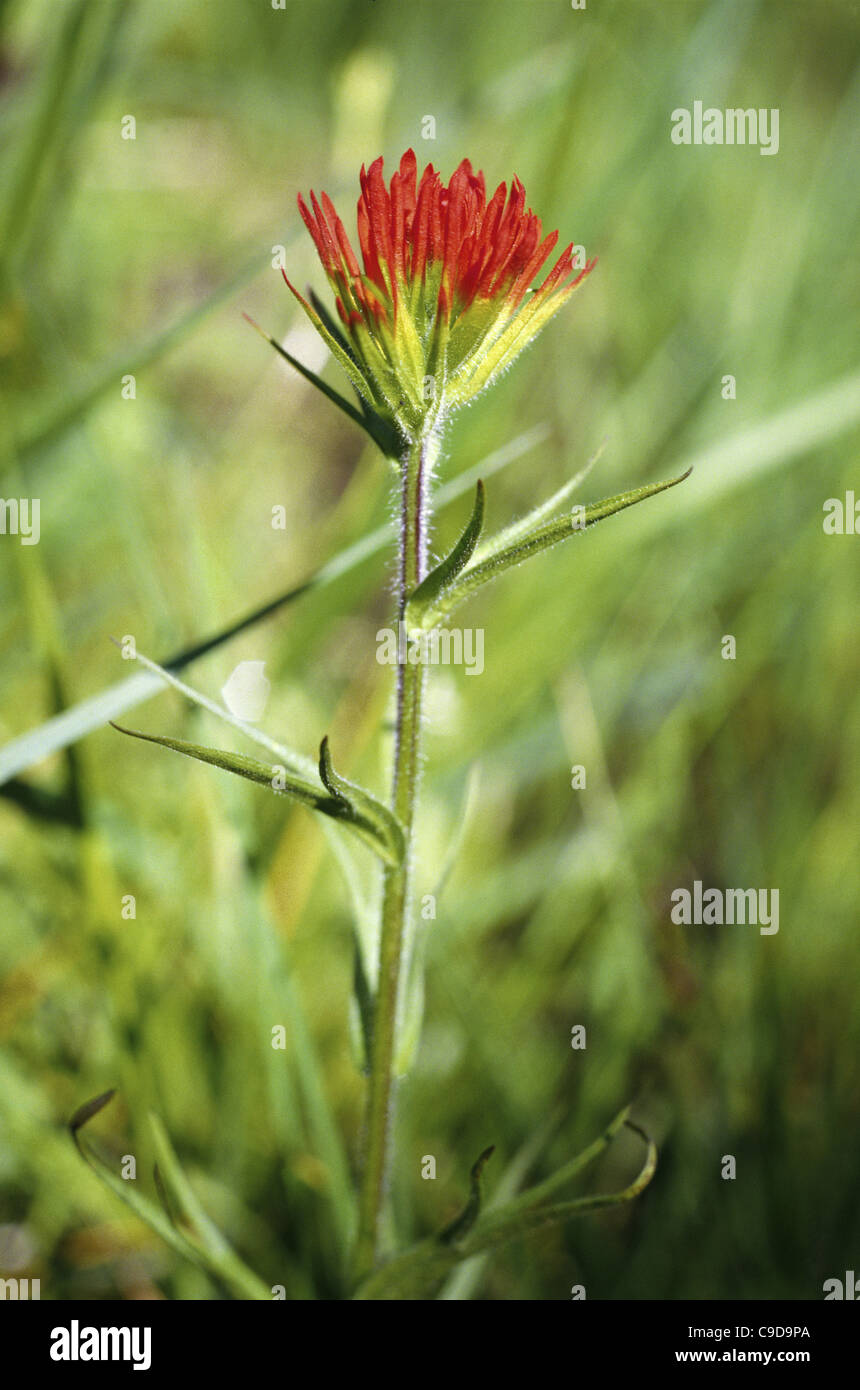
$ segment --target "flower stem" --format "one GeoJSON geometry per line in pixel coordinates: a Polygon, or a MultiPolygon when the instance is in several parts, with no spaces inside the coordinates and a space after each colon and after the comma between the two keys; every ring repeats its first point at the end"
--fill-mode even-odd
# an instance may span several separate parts
{"type": "MultiPolygon", "coordinates": [[[[368,1275],[376,1260],[390,1146],[396,1040],[403,949],[411,906],[411,880],[413,864],[414,817],[421,760],[422,704],[426,673],[423,662],[411,663],[401,655],[397,670],[396,725],[392,804],[404,830],[405,848],[403,863],[384,869],[377,987],[374,1005],[369,1079],[364,1122],[364,1162],[359,1204],[359,1224],[355,1260],[356,1280],[368,1275]]],[[[429,486],[438,440],[430,427],[408,447],[402,462],[402,480],[398,585],[398,652],[400,648],[400,627],[408,596],[425,575],[429,486]]]]}

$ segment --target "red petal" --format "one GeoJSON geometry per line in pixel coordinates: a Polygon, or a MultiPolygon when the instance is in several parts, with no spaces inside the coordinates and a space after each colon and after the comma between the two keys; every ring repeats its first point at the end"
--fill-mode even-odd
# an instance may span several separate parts
{"type": "Polygon", "coordinates": [[[315,194],[311,191],[311,200],[325,253],[323,259],[329,274],[336,274],[340,269],[340,255],[336,241],[316,198],[315,194]]]}
{"type": "Polygon", "coordinates": [[[321,193],[322,204],[330,225],[334,228],[334,233],[344,262],[350,275],[358,277],[361,271],[356,257],[342,222],[327,194],[321,193]]]}
{"type": "MultiPolygon", "coordinates": [[[[513,306],[518,305],[531,282],[536,276],[558,241],[558,232],[554,231],[543,240],[526,262],[516,279],[510,288],[509,293],[513,306]]],[[[538,238],[540,234],[540,222],[536,219],[538,238]]]]}
{"type": "Polygon", "coordinates": [[[327,251],[324,239],[315,219],[311,214],[300,193],[297,199],[300,214],[314,242],[321,261],[326,271],[330,272],[330,266],[327,257],[327,251]]]}
{"type": "Polygon", "coordinates": [[[411,219],[416,206],[416,188],[417,162],[414,152],[411,148],[403,154],[400,162],[399,173],[403,194],[405,211],[408,224],[411,224],[411,219]]]}
{"type": "Polygon", "coordinates": [[[432,165],[428,164],[422,176],[417,195],[416,207],[412,227],[412,253],[411,272],[414,279],[423,279],[425,273],[430,235],[430,221],[432,205],[435,201],[435,185],[438,180],[432,165]]]}

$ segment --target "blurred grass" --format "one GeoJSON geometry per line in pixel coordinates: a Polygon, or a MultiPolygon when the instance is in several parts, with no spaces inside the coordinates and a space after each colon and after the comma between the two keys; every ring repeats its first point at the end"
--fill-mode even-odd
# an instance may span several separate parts
{"type": "MultiPolygon", "coordinates": [[[[588,500],[698,464],[691,482],[518,571],[472,603],[462,621],[486,629],[485,673],[434,672],[419,892],[432,892],[456,827],[470,766],[480,761],[479,798],[428,940],[426,1027],[414,1074],[401,1091],[393,1198],[403,1239],[437,1228],[461,1206],[470,1163],[494,1141],[488,1190],[554,1114],[563,1118],[532,1170],[539,1174],[588,1141],[629,1096],[661,1144],[658,1177],[638,1204],[493,1255],[473,1290],[478,1298],[563,1298],[581,1281],[591,1297],[813,1298],[859,1256],[853,1153],[858,1134],[858,780],[857,538],[824,536],[821,503],[857,485],[858,24],[854,3],[620,3],[573,12],[562,3],[315,0],[283,11],[226,4],[7,3],[0,18],[2,495],[41,498],[42,542],[30,548],[0,536],[0,741],[126,675],[107,636],[133,633],[141,650],[160,657],[265,602],[387,519],[389,478],[357,432],[269,355],[240,317],[244,309],[278,335],[299,324],[268,257],[283,244],[298,277],[322,283],[294,207],[297,190],[325,187],[352,217],[358,165],[383,151],[390,166],[409,143],[448,174],[465,154],[495,182],[518,172],[544,221],[601,258],[595,275],[519,366],[455,424],[444,468],[450,478],[532,425],[546,425],[546,442],[490,480],[488,527],[496,528],[554,489],[609,436],[588,500]],[[710,885],[779,887],[781,932],[672,927],[668,894],[698,877],[710,885]],[[780,152],[672,145],[668,114],[694,102],[780,108],[780,152]],[[587,765],[588,791],[570,791],[571,764],[587,765]],[[588,1050],[570,1051],[572,1024],[588,1026],[588,1050]],[[436,1155],[438,1182],[420,1180],[422,1155],[436,1155]],[[720,660],[722,634],[736,636],[737,661],[720,660]],[[725,1153],[737,1156],[737,1181],[719,1179],[725,1153]],[[119,139],[124,115],[136,116],[137,140],[119,139]],[[274,505],[287,507],[287,531],[270,528],[274,505]],[[721,398],[724,374],[737,377],[737,400],[721,398]],[[437,140],[421,141],[424,115],[436,117],[437,140]],[[125,373],[136,374],[136,399],[120,395],[125,373]]],[[[222,1297],[225,1290],[164,1248],[93,1179],[63,1127],[80,1102],[115,1084],[120,1098],[92,1127],[115,1152],[136,1154],[140,1186],[153,1196],[148,1110],[157,1111],[206,1210],[262,1278],[301,1298],[339,1295],[362,1091],[348,1044],[351,912],[322,830],[307,814],[106,729],[27,774],[40,791],[73,791],[59,824],[0,800],[0,1226],[16,1226],[45,1297],[222,1297]],[[287,1051],[269,1046],[274,1024],[287,1027],[287,1051]]],[[[375,558],[194,666],[190,681],[214,695],[239,659],[265,659],[274,686],[265,727],[310,752],[329,731],[345,770],[381,791],[387,782],[387,670],[374,660],[376,630],[389,621],[390,564],[375,558]]],[[[224,742],[222,727],[165,693],[140,718],[158,732],[224,742]]],[[[608,1188],[636,1162],[632,1144],[608,1157],[596,1179],[608,1188]]],[[[463,523],[457,502],[439,520],[440,547],[463,523]]]]}

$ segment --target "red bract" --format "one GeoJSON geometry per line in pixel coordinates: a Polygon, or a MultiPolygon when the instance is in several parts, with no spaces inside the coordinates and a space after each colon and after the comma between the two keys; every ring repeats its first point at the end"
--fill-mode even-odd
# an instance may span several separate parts
{"type": "MultiPolygon", "coordinates": [[[[538,289],[527,293],[557,244],[558,232],[544,236],[540,218],[525,206],[525,191],[519,178],[500,184],[488,202],[483,174],[464,159],[446,186],[430,164],[418,182],[416,156],[410,148],[386,187],[382,157],[361,170],[357,220],[361,265],[329,196],[310,194],[310,209],[300,195],[297,203],[334,290],[338,314],[347,334],[340,339],[369,388],[368,399],[402,412],[404,399],[426,415],[428,402],[427,380],[434,381],[433,406],[460,404],[477,392],[520,351],[591,270],[593,260],[576,272],[572,243],[564,250],[538,289]]],[[[290,285],[319,327],[319,316],[290,285]]]]}

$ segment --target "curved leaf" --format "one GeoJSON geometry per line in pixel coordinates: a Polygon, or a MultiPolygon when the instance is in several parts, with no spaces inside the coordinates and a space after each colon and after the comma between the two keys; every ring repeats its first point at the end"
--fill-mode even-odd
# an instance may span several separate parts
{"type": "MultiPolygon", "coordinates": [[[[594,1143],[545,1181],[503,1206],[493,1208],[475,1220],[468,1219],[480,1199],[474,1192],[481,1172],[473,1170],[473,1192],[461,1217],[439,1236],[430,1237],[383,1265],[361,1284],[353,1296],[360,1300],[423,1299],[433,1297],[440,1284],[458,1263],[540,1227],[557,1224],[569,1218],[631,1201],[641,1193],[651,1180],[656,1169],[657,1156],[656,1147],[640,1128],[630,1122],[626,1107],[594,1143]],[[549,1204],[546,1198],[604,1152],[620,1129],[625,1125],[638,1134],[646,1144],[646,1156],[635,1180],[620,1192],[590,1196],[549,1204]]],[[[481,1155],[480,1165],[488,1155],[481,1155]]]]}
{"type": "Polygon", "coordinates": [[[473,1227],[480,1213],[482,1198],[482,1185],[481,1181],[483,1169],[494,1151],[495,1146],[489,1146],[478,1158],[471,1169],[470,1178],[471,1184],[469,1197],[463,1211],[437,1236],[440,1242],[447,1245],[461,1240],[473,1227]]]}
{"type": "Polygon", "coordinates": [[[367,793],[339,779],[344,787],[349,787],[349,795],[327,793],[330,789],[316,786],[282,765],[263,763],[244,755],[206,747],[170,737],[150,734],[125,728],[111,721],[111,726],[120,732],[164,747],[243,777],[269,789],[276,794],[283,794],[347,826],[376,852],[387,864],[399,864],[403,848],[402,831],[390,812],[367,793]]]}
{"type": "Polygon", "coordinates": [[[341,816],[336,812],[328,812],[352,825],[361,821],[371,826],[382,844],[387,845],[388,853],[384,857],[392,864],[401,864],[405,851],[404,835],[400,823],[390,810],[365,789],[339,775],[334,771],[326,735],[321,742],[319,768],[321,781],[340,805],[346,808],[341,816]]]}
{"type": "MultiPolygon", "coordinates": [[[[13,777],[50,755],[65,748],[103,726],[111,719],[144,702],[160,689],[158,681],[144,672],[136,672],[90,696],[0,747],[0,795],[13,777]]],[[[379,553],[392,540],[391,524],[386,522],[330,558],[310,577],[222,628],[165,659],[163,666],[173,672],[179,671],[309,592],[327,586],[379,553]]],[[[436,497],[437,509],[470,491],[477,476],[497,473],[545,440],[548,434],[547,425],[538,425],[502,446],[457,477],[440,487],[436,497]]],[[[117,370],[110,371],[110,383],[116,382],[117,370]]]]}
{"type": "Polygon", "coordinates": [[[183,1173],[177,1183],[178,1164],[160,1123],[153,1117],[155,1136],[170,1169],[174,1187],[184,1184],[182,1210],[202,1220],[202,1230],[187,1233],[177,1228],[170,1213],[160,1172],[156,1172],[156,1189],[165,1211],[140,1192],[133,1181],[120,1178],[106,1162],[82,1141],[79,1130],[113,1098],[115,1091],[111,1090],[82,1105],[71,1118],[69,1125],[78,1152],[99,1179],[175,1252],[218,1279],[240,1298],[258,1301],[271,1301],[271,1290],[241,1261],[192,1196],[188,1198],[189,1189],[183,1173]]]}
{"type": "Polygon", "coordinates": [[[607,440],[603,440],[584,466],[555,492],[525,515],[511,523],[493,538],[478,546],[475,557],[475,562],[481,561],[534,531],[540,524],[549,519],[565,504],[591,472],[604,452],[607,440]]]}
{"type": "Polygon", "coordinates": [[[423,615],[423,626],[433,626],[484,584],[526,559],[594,525],[601,520],[681,483],[690,475],[692,468],[675,478],[629,490],[585,507],[575,509],[573,514],[557,517],[515,537],[507,544],[502,536],[497,543],[491,543],[486,556],[466,567],[438,598],[430,611],[423,615]]]}
{"type": "Polygon", "coordinates": [[[483,482],[479,479],[477,483],[475,501],[470,519],[462,535],[448,556],[426,575],[407,600],[405,618],[408,627],[421,624],[424,614],[432,609],[433,605],[448,591],[456,578],[468,563],[474,552],[483,526],[485,495],[483,482]]]}
{"type": "Polygon", "coordinates": [[[386,457],[396,459],[402,451],[403,443],[396,429],[370,406],[366,398],[367,387],[363,393],[359,388],[360,371],[340,334],[335,335],[330,321],[321,319],[317,308],[317,316],[328,333],[325,337],[326,345],[342,364],[351,361],[350,379],[359,398],[361,409],[355,406],[291,353],[271,335],[259,326],[246,312],[242,316],[276,351],[287,362],[369,435],[386,457]]]}

